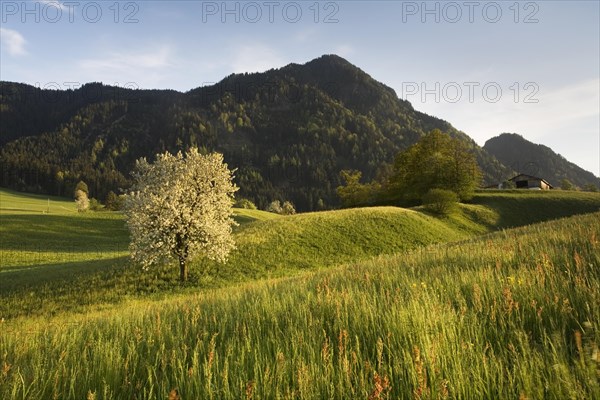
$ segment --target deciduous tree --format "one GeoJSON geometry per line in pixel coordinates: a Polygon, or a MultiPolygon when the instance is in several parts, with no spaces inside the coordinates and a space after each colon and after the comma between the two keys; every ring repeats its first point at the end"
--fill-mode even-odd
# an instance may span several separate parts
{"type": "Polygon", "coordinates": [[[85,193],[85,194],[89,196],[89,192],[88,185],[83,181],[79,181],[76,186],[74,192],[75,196],[77,192],[77,191],[81,191],[85,193]]]}
{"type": "Polygon", "coordinates": [[[564,190],[571,191],[569,190],[574,190],[576,189],[575,186],[567,179],[565,178],[561,180],[561,189],[564,190]]]}
{"type": "Polygon", "coordinates": [[[282,206],[281,209],[282,214],[285,215],[292,215],[296,213],[296,211],[294,205],[289,201],[285,201],[282,206]]]}
{"type": "Polygon", "coordinates": [[[275,200],[271,202],[266,209],[266,211],[273,213],[280,214],[282,214],[282,208],[281,203],[279,200],[275,200]]]}
{"type": "Polygon", "coordinates": [[[360,182],[362,175],[361,171],[351,170],[342,170],[340,174],[342,179],[346,185],[340,186],[335,190],[341,200],[344,207],[353,207],[366,206],[374,195],[372,192],[373,188],[372,185],[362,184],[360,182]]]}
{"type": "Polygon", "coordinates": [[[133,260],[147,268],[174,258],[179,262],[181,282],[188,279],[189,260],[193,257],[200,255],[223,263],[235,246],[232,234],[232,227],[235,223],[232,218],[234,197],[237,188],[232,181],[233,173],[224,162],[221,154],[214,153],[207,155],[200,154],[196,148],[192,148],[186,153],[173,155],[167,152],[156,156],[156,162],[150,163],[144,158],[138,160],[133,175],[133,186],[125,201],[125,212],[131,235],[130,249],[133,260]]]}
{"type": "Polygon", "coordinates": [[[90,202],[87,193],[81,190],[76,190],[75,193],[75,199],[76,205],[78,212],[84,212],[88,210],[90,205],[90,202]]]}
{"type": "Polygon", "coordinates": [[[397,156],[394,165],[393,175],[388,186],[393,191],[392,195],[404,202],[419,202],[430,189],[443,189],[452,191],[457,194],[460,200],[466,200],[472,197],[474,190],[480,182],[481,175],[474,155],[463,142],[435,129],[423,137],[415,144],[397,156]]]}

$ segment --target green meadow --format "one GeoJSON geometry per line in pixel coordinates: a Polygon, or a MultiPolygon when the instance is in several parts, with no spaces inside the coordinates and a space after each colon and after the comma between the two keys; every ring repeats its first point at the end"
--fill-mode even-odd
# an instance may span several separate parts
{"type": "Polygon", "coordinates": [[[600,197],[599,193],[502,191],[482,192],[448,218],[436,218],[423,210],[386,207],[321,212],[283,217],[255,210],[236,210],[236,250],[225,265],[196,260],[191,269],[190,283],[180,284],[174,264],[144,272],[128,262],[128,232],[121,214],[112,212],[77,213],[71,200],[28,195],[1,189],[0,198],[0,399],[165,399],[178,393],[181,399],[361,399],[539,398],[562,399],[600,398],[600,197]]]}

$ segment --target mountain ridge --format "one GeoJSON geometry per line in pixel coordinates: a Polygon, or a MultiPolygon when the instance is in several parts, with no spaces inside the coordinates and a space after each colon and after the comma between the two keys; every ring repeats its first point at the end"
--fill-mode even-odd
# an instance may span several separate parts
{"type": "Polygon", "coordinates": [[[487,152],[493,155],[503,164],[523,173],[544,178],[555,187],[560,187],[562,179],[566,179],[581,188],[590,183],[600,188],[600,178],[569,161],[549,147],[542,144],[536,144],[515,133],[504,133],[486,141],[483,147],[487,152]]]}
{"type": "Polygon", "coordinates": [[[51,91],[16,83],[0,82],[0,115],[2,119],[2,135],[0,139],[1,185],[27,191],[57,194],[69,193],[79,179],[86,181],[94,197],[103,199],[109,191],[128,187],[129,173],[137,158],[197,146],[206,150],[223,152],[230,167],[237,168],[236,182],[241,189],[239,193],[263,207],[273,200],[292,200],[302,212],[334,207],[339,204],[334,189],[341,184],[340,171],[344,169],[359,169],[367,180],[383,176],[396,154],[414,143],[427,132],[437,128],[464,141],[475,154],[487,182],[503,181],[515,172],[476,144],[474,140],[445,121],[415,110],[410,102],[399,98],[393,89],[374,79],[367,73],[339,56],[326,55],[302,64],[292,64],[260,73],[231,74],[216,84],[198,87],[186,92],[170,90],[142,90],[91,83],[75,90],[51,91]]]}

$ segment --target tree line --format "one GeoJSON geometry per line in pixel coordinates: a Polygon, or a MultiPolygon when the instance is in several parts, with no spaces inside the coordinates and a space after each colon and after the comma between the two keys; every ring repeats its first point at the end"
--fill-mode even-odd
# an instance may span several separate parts
{"type": "Polygon", "coordinates": [[[475,189],[480,186],[482,175],[475,156],[465,143],[438,130],[434,129],[406,150],[398,153],[392,165],[379,178],[368,183],[360,183],[362,175],[359,171],[343,170],[341,175],[345,183],[336,189],[344,207],[356,207],[374,205],[393,205],[412,206],[446,196],[443,191],[453,193],[450,198],[462,201],[469,200],[473,195],[475,189]]]}
{"type": "Polygon", "coordinates": [[[59,94],[53,104],[33,102],[20,92],[21,86],[11,87],[10,94],[2,97],[0,111],[3,123],[3,139],[0,150],[0,185],[24,191],[70,196],[81,179],[89,185],[90,196],[104,202],[110,191],[119,194],[133,183],[130,173],[137,159],[167,152],[175,153],[196,147],[207,153],[219,151],[236,171],[234,179],[240,189],[239,194],[264,209],[274,201],[291,201],[300,212],[333,208],[341,205],[335,189],[343,183],[340,170],[358,170],[368,182],[381,176],[390,168],[397,153],[407,148],[432,129],[439,129],[462,141],[473,150],[487,180],[506,175],[506,169],[482,150],[469,138],[446,122],[414,110],[409,103],[398,98],[392,90],[340,58],[326,57],[304,65],[294,65],[260,74],[238,74],[229,76],[217,85],[199,88],[186,93],[117,89],[118,96],[107,90],[104,96],[80,96],[77,91],[59,94]]]}

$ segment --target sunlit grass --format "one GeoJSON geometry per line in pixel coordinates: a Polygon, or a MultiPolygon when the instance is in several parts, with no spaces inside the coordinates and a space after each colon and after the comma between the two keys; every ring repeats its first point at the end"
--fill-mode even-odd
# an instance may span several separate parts
{"type": "MultiPolygon", "coordinates": [[[[176,266],[167,265],[144,272],[128,261],[128,232],[121,214],[113,212],[62,213],[37,211],[44,199],[34,197],[25,202],[26,195],[1,191],[4,208],[0,211],[2,240],[0,244],[0,318],[12,318],[23,315],[47,315],[66,310],[85,312],[89,306],[116,303],[133,296],[159,296],[227,285],[252,279],[288,276],[307,270],[330,267],[346,262],[367,259],[380,254],[390,254],[430,244],[466,238],[470,236],[445,222],[418,212],[395,208],[381,208],[336,211],[284,217],[258,210],[236,210],[236,218],[241,225],[234,230],[237,247],[226,264],[221,265],[200,260],[192,262],[190,282],[183,286],[178,283],[176,266]],[[31,207],[19,206],[22,211],[10,211],[20,202],[31,207]]],[[[59,204],[71,206],[72,201],[55,201],[59,204]]]]}
{"type": "Polygon", "coordinates": [[[283,279],[254,282],[227,288],[177,296],[161,301],[130,300],[125,307],[111,308],[84,315],[65,314],[50,320],[26,319],[4,322],[0,340],[0,397],[5,398],[165,398],[175,388],[183,398],[203,399],[276,398],[492,398],[599,398],[600,392],[598,346],[600,342],[600,213],[496,233],[458,245],[435,245],[405,253],[283,279]]]}
{"type": "Polygon", "coordinates": [[[402,398],[425,399],[464,398],[599,398],[600,356],[600,213],[500,232],[499,228],[598,210],[600,198],[598,194],[568,193],[485,192],[447,218],[436,218],[421,211],[387,207],[338,211],[283,217],[259,211],[237,210],[236,251],[224,266],[195,261],[189,285],[179,285],[175,267],[168,265],[144,273],[127,261],[128,232],[119,212],[77,213],[71,200],[48,198],[0,190],[0,398],[53,398],[76,399],[165,398],[176,388],[183,399],[296,398],[402,398]]]}

